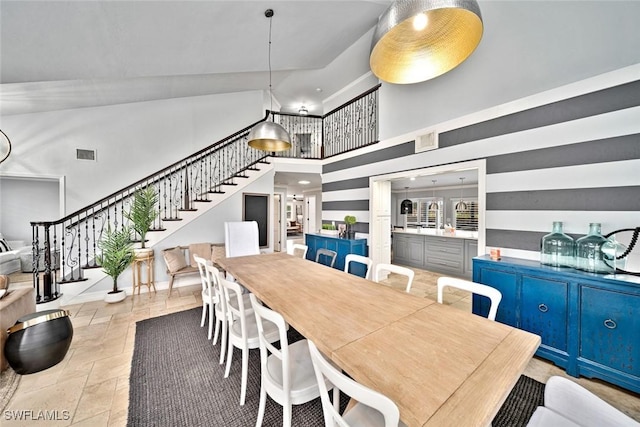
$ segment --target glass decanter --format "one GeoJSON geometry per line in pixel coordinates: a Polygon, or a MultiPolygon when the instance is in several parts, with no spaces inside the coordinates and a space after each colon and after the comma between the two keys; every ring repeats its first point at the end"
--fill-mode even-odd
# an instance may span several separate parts
{"type": "Polygon", "coordinates": [[[625,270],[626,259],[623,255],[628,251],[626,246],[616,240],[615,236],[611,236],[602,244],[601,249],[604,264],[608,267],[610,273],[615,273],[617,269],[625,270]]]}
{"type": "Polygon", "coordinates": [[[589,233],[576,241],[576,268],[584,271],[596,273],[610,273],[613,269],[604,263],[601,248],[607,240],[601,233],[601,223],[590,223],[589,228],[589,233]]]}
{"type": "Polygon", "coordinates": [[[575,242],[572,238],[563,232],[563,223],[559,221],[554,221],[552,232],[543,237],[541,243],[541,263],[547,265],[558,267],[574,267],[575,242]]]}

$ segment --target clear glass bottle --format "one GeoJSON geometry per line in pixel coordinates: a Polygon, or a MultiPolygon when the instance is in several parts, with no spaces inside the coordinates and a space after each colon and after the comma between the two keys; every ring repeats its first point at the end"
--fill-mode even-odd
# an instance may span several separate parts
{"type": "Polygon", "coordinates": [[[601,249],[602,245],[608,240],[601,234],[601,223],[590,223],[589,228],[589,233],[576,241],[576,268],[584,271],[598,273],[608,273],[613,270],[605,264],[603,260],[603,255],[601,249]]]}
{"type": "Polygon", "coordinates": [[[617,268],[618,269],[624,270],[626,262],[625,258],[617,259],[620,257],[626,252],[627,248],[626,246],[616,240],[615,235],[611,235],[601,246],[602,255],[604,264],[608,267],[610,273],[615,273],[617,268]]]}
{"type": "Polygon", "coordinates": [[[547,265],[559,267],[574,267],[575,243],[574,239],[563,232],[563,223],[559,221],[553,221],[553,228],[551,233],[543,236],[541,243],[541,263],[547,265]]]}

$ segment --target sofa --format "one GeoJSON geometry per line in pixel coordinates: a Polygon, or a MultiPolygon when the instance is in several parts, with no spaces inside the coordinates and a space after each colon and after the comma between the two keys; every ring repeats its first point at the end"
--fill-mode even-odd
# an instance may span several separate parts
{"type": "Polygon", "coordinates": [[[8,275],[15,272],[21,271],[21,256],[25,257],[32,253],[32,248],[23,241],[6,241],[4,237],[0,232],[0,274],[8,275]]]}
{"type": "Polygon", "coordinates": [[[0,299],[0,372],[8,368],[8,363],[4,355],[4,348],[7,338],[7,329],[15,324],[17,320],[21,317],[36,311],[35,294],[33,287],[28,287],[15,289],[11,289],[9,285],[9,277],[6,275],[0,275],[0,289],[8,290],[0,299]]]}

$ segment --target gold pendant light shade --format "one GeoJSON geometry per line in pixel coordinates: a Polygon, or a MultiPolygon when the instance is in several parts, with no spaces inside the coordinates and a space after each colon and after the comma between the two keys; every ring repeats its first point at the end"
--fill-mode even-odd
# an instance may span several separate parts
{"type": "Polygon", "coordinates": [[[370,57],[370,66],[373,73],[382,80],[390,83],[409,84],[424,81],[441,75],[451,70],[460,64],[475,50],[481,39],[483,32],[483,23],[479,7],[476,1],[452,0],[398,0],[393,3],[380,18],[373,38],[370,57]]]}
{"type": "Polygon", "coordinates": [[[291,143],[289,134],[282,126],[274,122],[264,121],[254,126],[251,130],[248,137],[249,141],[248,143],[250,147],[264,151],[272,152],[285,151],[291,148],[291,143]]]}

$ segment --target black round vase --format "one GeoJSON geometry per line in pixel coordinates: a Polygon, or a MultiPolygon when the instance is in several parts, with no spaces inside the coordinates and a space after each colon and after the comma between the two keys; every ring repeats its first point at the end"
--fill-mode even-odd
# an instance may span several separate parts
{"type": "Polygon", "coordinates": [[[8,329],[8,337],[5,345],[4,354],[9,364],[16,373],[23,375],[39,372],[55,365],[64,359],[72,340],[73,334],[73,327],[67,310],[54,309],[30,314],[23,316],[16,321],[15,325],[8,329]]]}

